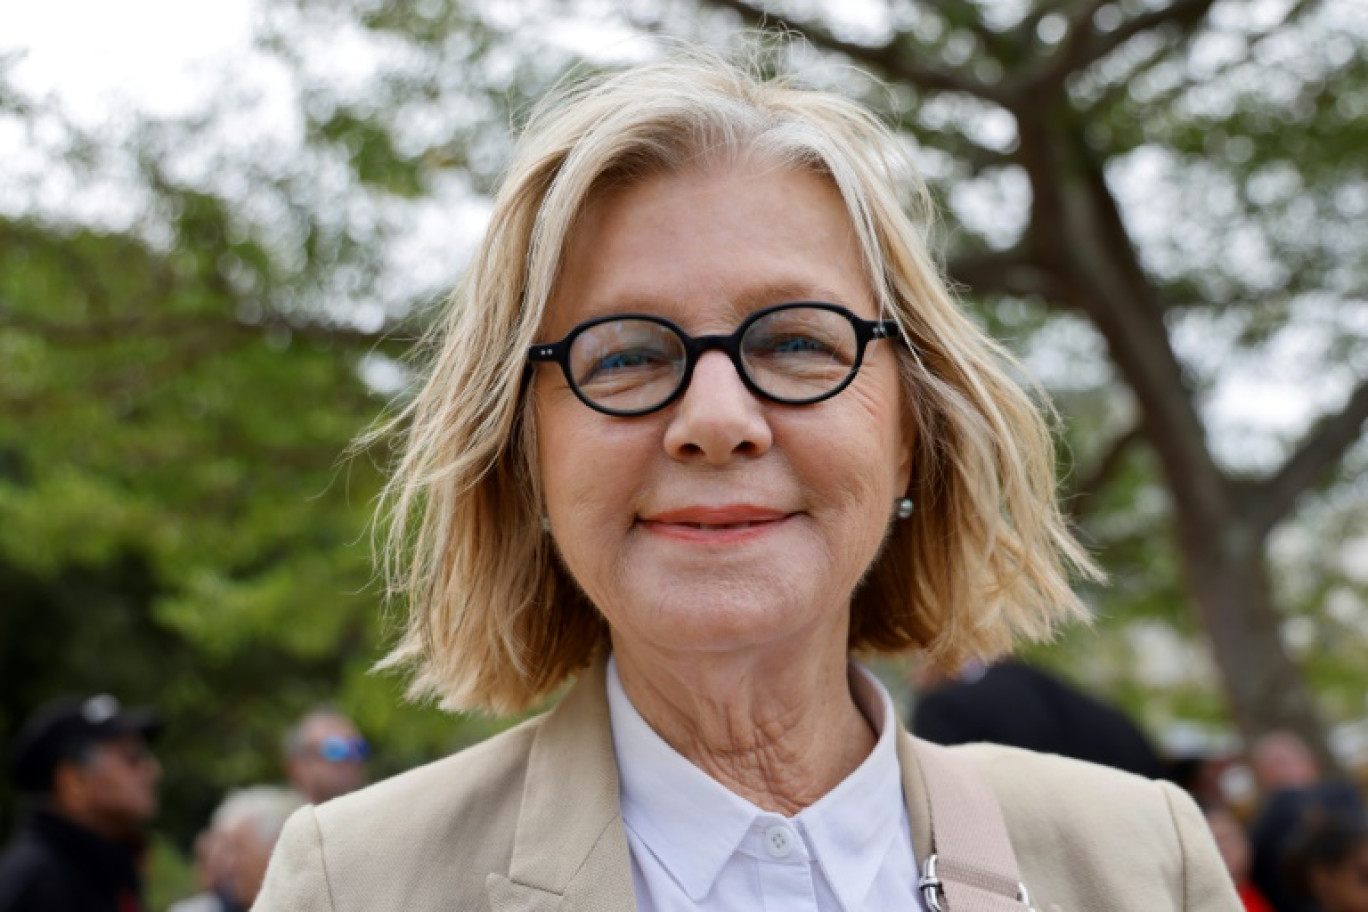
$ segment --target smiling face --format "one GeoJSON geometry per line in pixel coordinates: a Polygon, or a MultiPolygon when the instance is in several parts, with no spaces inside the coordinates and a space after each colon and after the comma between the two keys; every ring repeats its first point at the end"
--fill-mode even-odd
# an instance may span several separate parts
{"type": "MultiPolygon", "coordinates": [[[[850,595],[875,556],[909,477],[910,429],[904,425],[895,342],[871,343],[855,381],[835,398],[809,406],[784,406],[758,398],[748,390],[724,352],[703,353],[685,393],[660,412],[632,418],[604,416],[579,401],[553,365],[538,368],[535,401],[540,473],[554,537],[566,567],[609,622],[616,649],[678,655],[749,649],[846,648],[850,595]]],[[[797,299],[838,303],[866,320],[878,315],[843,201],[828,180],[809,172],[745,162],[652,177],[599,197],[586,208],[566,244],[565,265],[538,338],[554,342],[585,320],[626,311],[662,316],[692,335],[730,334],[751,312],[797,299]]]]}

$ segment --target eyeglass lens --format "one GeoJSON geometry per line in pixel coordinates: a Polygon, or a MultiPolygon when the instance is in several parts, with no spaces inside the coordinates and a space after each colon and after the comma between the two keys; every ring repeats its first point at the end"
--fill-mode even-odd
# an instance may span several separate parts
{"type": "MultiPolygon", "coordinates": [[[[749,325],[739,343],[742,369],[755,387],[775,399],[796,403],[821,399],[844,383],[853,371],[859,350],[857,331],[845,314],[816,307],[792,307],[769,312],[749,325]]],[[[624,318],[593,325],[575,337],[569,352],[571,375],[581,394],[600,407],[623,412],[649,409],[668,401],[677,391],[689,366],[685,342],[674,329],[657,322],[635,318],[624,318]]]]}
{"type": "Polygon", "coordinates": [[[365,760],[369,752],[369,746],[363,738],[349,738],[338,736],[330,736],[325,738],[319,743],[318,752],[323,759],[335,763],[347,761],[360,762],[365,760]]]}

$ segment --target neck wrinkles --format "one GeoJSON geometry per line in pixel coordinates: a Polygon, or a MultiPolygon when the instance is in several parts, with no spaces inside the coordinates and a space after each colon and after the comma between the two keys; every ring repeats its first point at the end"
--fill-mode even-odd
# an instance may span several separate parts
{"type": "Polygon", "coordinates": [[[616,661],[623,689],[640,715],[665,742],[725,788],[762,809],[791,816],[819,800],[858,767],[875,747],[876,734],[851,695],[846,656],[841,651],[818,662],[777,660],[742,662],[697,662],[687,668],[644,660],[618,651],[616,661]]]}

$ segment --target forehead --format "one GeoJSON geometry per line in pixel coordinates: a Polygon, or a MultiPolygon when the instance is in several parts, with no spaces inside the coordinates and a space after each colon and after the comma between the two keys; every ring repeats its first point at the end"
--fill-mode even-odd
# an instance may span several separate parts
{"type": "Polygon", "coordinates": [[[872,316],[872,298],[859,242],[839,191],[826,175],[785,165],[743,159],[655,175],[596,194],[584,207],[566,239],[559,277],[542,324],[557,337],[581,321],[612,313],[645,312],[669,317],[687,328],[699,329],[697,319],[732,325],[754,309],[786,301],[819,300],[842,304],[865,316],[872,316]]]}
{"type": "Polygon", "coordinates": [[[347,717],[329,714],[312,716],[305,721],[301,731],[304,740],[318,740],[333,736],[351,737],[357,733],[356,727],[347,717]]]}
{"type": "Polygon", "coordinates": [[[94,742],[94,749],[101,753],[115,754],[121,756],[132,750],[143,749],[146,745],[146,741],[141,735],[134,733],[129,733],[110,737],[102,738],[94,742]]]}

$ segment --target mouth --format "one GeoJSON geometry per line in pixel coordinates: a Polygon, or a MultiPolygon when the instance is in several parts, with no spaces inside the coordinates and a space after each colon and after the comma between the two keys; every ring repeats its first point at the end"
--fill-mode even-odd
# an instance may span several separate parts
{"type": "Polygon", "coordinates": [[[764,507],[743,504],[718,507],[689,507],[658,512],[640,517],[637,524],[648,531],[685,540],[711,542],[725,541],[732,542],[751,537],[779,527],[794,514],[764,507]]]}

